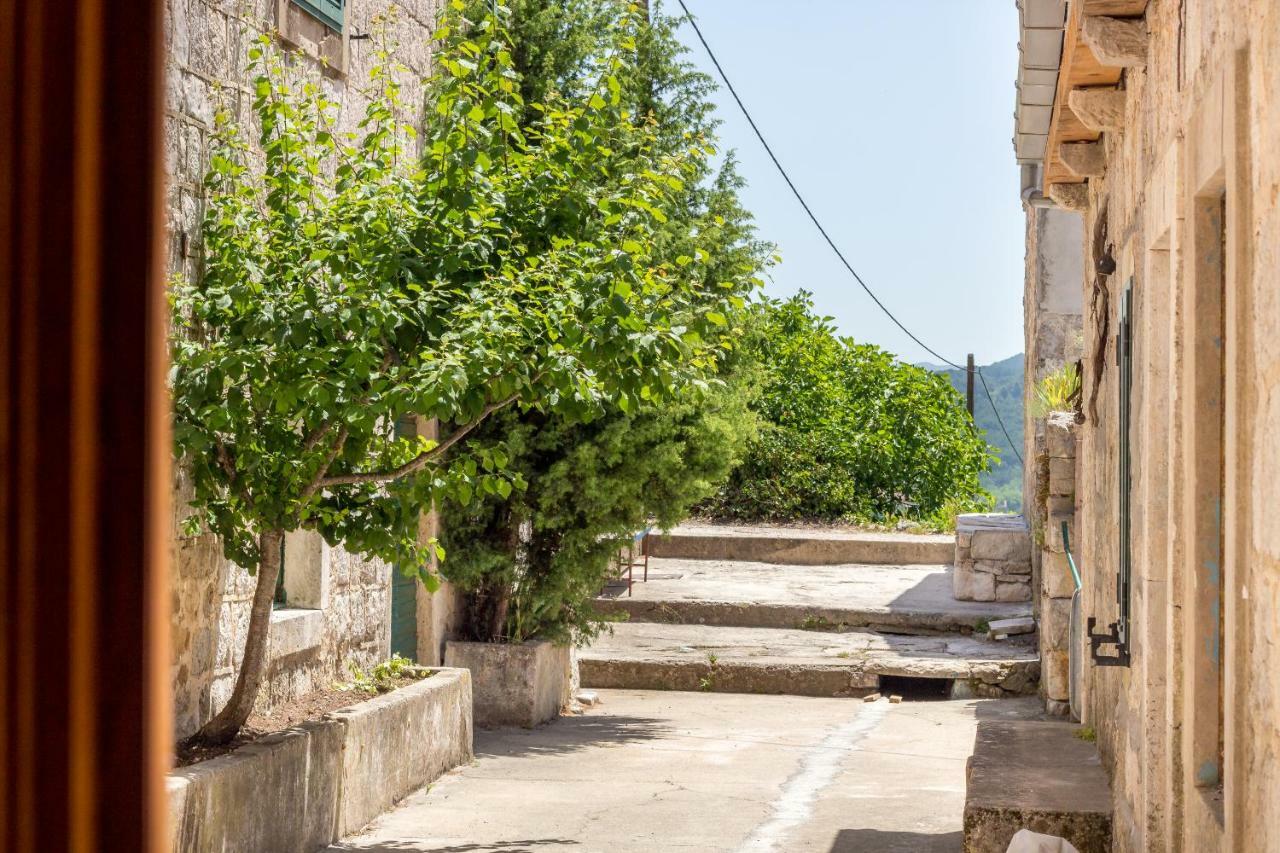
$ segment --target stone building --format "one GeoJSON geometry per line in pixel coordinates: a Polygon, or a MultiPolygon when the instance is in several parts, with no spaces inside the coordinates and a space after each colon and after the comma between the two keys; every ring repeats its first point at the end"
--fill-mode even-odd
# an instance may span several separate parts
{"type": "Polygon", "coordinates": [[[1023,166],[1027,223],[1027,378],[1080,356],[1083,365],[1080,411],[1028,430],[1028,459],[1027,506],[1039,505],[1039,603],[1046,698],[1061,713],[1069,700],[1082,724],[1093,729],[1114,791],[1115,848],[1122,851],[1280,850],[1280,527],[1280,259],[1280,5],[1271,0],[1021,0],[1021,54],[1015,148],[1023,166]],[[1061,531],[1064,521],[1082,584],[1073,625],[1070,567],[1061,531]],[[1080,315],[1080,349],[1060,335],[1060,318],[1080,315]]]}
{"type": "MultiPolygon", "coordinates": [[[[165,11],[166,67],[165,163],[168,176],[167,221],[170,271],[199,275],[202,180],[208,164],[208,139],[217,98],[223,98],[236,114],[243,115],[248,102],[247,50],[264,30],[274,31],[284,45],[299,49],[309,62],[321,63],[330,96],[341,105],[340,129],[353,129],[367,104],[361,92],[374,51],[368,35],[374,19],[395,7],[388,35],[398,44],[398,58],[411,70],[405,81],[405,103],[420,103],[420,82],[429,69],[434,0],[392,3],[386,0],[168,0],[165,11]]],[[[282,582],[272,620],[269,679],[259,699],[262,708],[348,677],[349,663],[364,667],[385,659],[394,651],[427,663],[439,663],[449,612],[447,592],[431,596],[415,581],[403,578],[390,566],[329,547],[315,534],[300,531],[287,537],[282,582]]],[[[179,532],[190,489],[176,465],[172,543],[172,671],[176,736],[191,734],[229,698],[243,646],[255,578],[226,560],[213,536],[186,538],[179,532]]]]}

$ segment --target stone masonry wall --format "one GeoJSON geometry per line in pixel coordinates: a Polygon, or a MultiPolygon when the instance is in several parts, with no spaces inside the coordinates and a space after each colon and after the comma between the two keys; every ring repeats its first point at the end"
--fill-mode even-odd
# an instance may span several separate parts
{"type": "MultiPolygon", "coordinates": [[[[199,273],[202,178],[208,163],[208,140],[217,99],[222,97],[237,116],[247,116],[249,79],[244,71],[249,43],[265,29],[281,26],[281,14],[305,50],[340,58],[343,48],[287,0],[167,0],[165,14],[167,55],[165,141],[166,151],[169,270],[195,276],[199,273]]],[[[191,494],[178,465],[174,486],[172,671],[175,705],[175,735],[185,737],[210,717],[229,695],[241,656],[254,577],[226,560],[213,537],[184,538],[179,529],[191,494]]],[[[271,676],[259,702],[262,708],[344,678],[348,661],[366,667],[389,655],[390,567],[314,542],[314,569],[328,575],[323,604],[310,613],[276,614],[295,617],[273,623],[271,676]]],[[[420,104],[422,79],[429,70],[434,0],[347,0],[346,32],[369,33],[373,18],[395,7],[395,23],[389,28],[401,62],[409,67],[404,103],[420,104]]],[[[340,130],[354,129],[367,103],[362,92],[374,47],[369,40],[353,40],[346,44],[347,73],[333,67],[325,77],[329,95],[341,105],[340,130]]]]}
{"type": "Polygon", "coordinates": [[[1123,128],[1104,132],[1105,174],[1088,179],[1085,218],[1085,421],[1079,433],[1077,490],[1078,560],[1085,579],[1081,614],[1105,626],[1117,618],[1116,577],[1119,549],[1119,432],[1115,335],[1122,292],[1133,281],[1135,344],[1132,429],[1131,660],[1128,666],[1083,666],[1083,723],[1095,730],[1102,759],[1112,779],[1117,852],[1161,851],[1280,850],[1280,642],[1280,526],[1274,519],[1280,496],[1280,283],[1280,5],[1272,0],[1149,0],[1141,23],[1146,55],[1123,75],[1123,128]],[[1225,361],[1220,377],[1196,376],[1195,365],[1217,350],[1225,361]],[[1207,309],[1194,300],[1216,290],[1225,304],[1207,309]],[[1098,275],[1097,260],[1114,258],[1115,272],[1098,275]],[[1221,445],[1201,436],[1220,427],[1221,445]],[[1221,499],[1206,508],[1203,496],[1221,491],[1221,499]],[[1205,330],[1220,321],[1226,334],[1205,330]]]}
{"type": "Polygon", "coordinates": [[[1041,512],[1045,522],[1044,542],[1041,548],[1038,623],[1042,673],[1041,686],[1050,713],[1065,715],[1069,710],[1071,601],[1075,588],[1064,547],[1061,524],[1066,523],[1073,551],[1079,548],[1074,537],[1075,505],[1076,426],[1073,413],[1052,413],[1046,420],[1046,451],[1048,458],[1048,484],[1041,512]]]}
{"type": "Polygon", "coordinates": [[[1031,588],[1032,554],[1030,533],[1023,516],[1002,514],[962,514],[957,517],[955,558],[953,570],[953,596],[959,600],[1016,602],[1032,600],[1031,588]]]}

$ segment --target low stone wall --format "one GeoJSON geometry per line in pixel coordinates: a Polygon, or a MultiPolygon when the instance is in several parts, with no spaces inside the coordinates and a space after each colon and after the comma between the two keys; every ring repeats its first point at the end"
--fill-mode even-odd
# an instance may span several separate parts
{"type": "Polygon", "coordinates": [[[555,718],[571,699],[573,658],[569,647],[545,641],[530,641],[519,645],[457,641],[451,640],[446,645],[445,661],[447,666],[470,669],[472,675],[475,725],[483,727],[512,726],[532,727],[555,718]]]}
{"type": "Polygon", "coordinates": [[[312,853],[359,829],[411,791],[434,780],[448,770],[472,759],[471,682],[468,671],[446,669],[410,686],[251,743],[227,755],[174,771],[168,778],[171,850],[180,853],[235,850],[244,853],[312,853]]]}
{"type": "Polygon", "coordinates": [[[964,514],[957,517],[953,583],[953,596],[959,600],[1016,602],[1031,601],[1032,549],[1031,534],[1022,515],[996,514],[964,514]]]}
{"type": "Polygon", "coordinates": [[[753,534],[727,527],[725,532],[689,532],[676,530],[668,534],[650,533],[646,542],[650,557],[662,558],[758,562],[798,565],[886,564],[891,565],[929,565],[944,564],[950,560],[952,545],[945,537],[914,534],[862,534],[825,531],[809,532],[798,530],[794,534],[771,531],[753,534]]]}

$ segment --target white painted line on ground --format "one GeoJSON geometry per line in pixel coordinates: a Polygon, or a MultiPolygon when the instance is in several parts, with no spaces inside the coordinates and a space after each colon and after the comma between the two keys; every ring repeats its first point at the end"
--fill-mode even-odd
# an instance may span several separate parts
{"type": "Polygon", "coordinates": [[[879,723],[892,707],[886,702],[859,705],[855,719],[835,729],[819,744],[809,748],[801,760],[799,768],[784,784],[770,808],[771,817],[756,828],[738,849],[738,853],[763,853],[786,849],[783,844],[789,831],[809,820],[818,795],[835,780],[844,760],[879,723]]]}

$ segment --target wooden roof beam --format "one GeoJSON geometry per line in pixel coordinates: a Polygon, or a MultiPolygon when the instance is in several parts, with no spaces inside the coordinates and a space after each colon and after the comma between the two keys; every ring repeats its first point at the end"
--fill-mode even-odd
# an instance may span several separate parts
{"type": "Polygon", "coordinates": [[[1083,19],[1080,33],[1083,41],[1102,65],[1123,68],[1140,68],[1146,65],[1147,57],[1148,35],[1145,18],[1119,18],[1096,15],[1086,15],[1083,19]]]}

